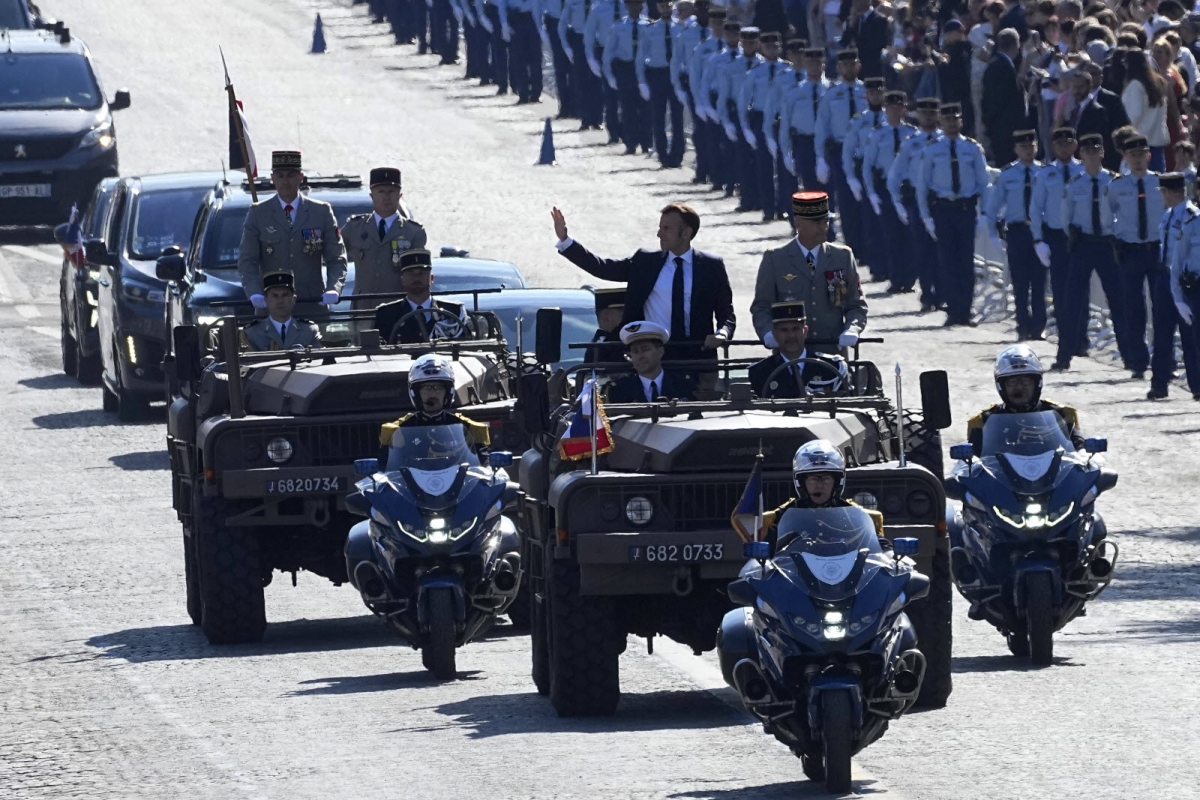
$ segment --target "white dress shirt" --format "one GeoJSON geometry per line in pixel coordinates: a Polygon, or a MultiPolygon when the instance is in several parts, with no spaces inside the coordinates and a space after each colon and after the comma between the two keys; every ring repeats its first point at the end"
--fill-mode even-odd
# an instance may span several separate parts
{"type": "Polygon", "coordinates": [[[294,224],[301,201],[299,195],[292,201],[290,203],[285,201],[276,194],[277,199],[281,206],[285,211],[285,216],[289,216],[289,222],[294,224]],[[286,209],[290,205],[292,209],[289,215],[286,209]]]}
{"type": "MultiPolygon", "coordinates": [[[[673,284],[677,267],[675,262],[676,256],[668,252],[662,270],[645,302],[644,311],[645,320],[659,323],[671,332],[673,284]]],[[[693,284],[693,249],[689,250],[680,256],[683,260],[683,281],[685,330],[690,336],[690,313],[693,284]]]]}
{"type": "Polygon", "coordinates": [[[393,224],[397,221],[399,216],[398,212],[386,218],[381,218],[377,212],[373,212],[373,224],[376,229],[378,229],[380,221],[383,221],[385,225],[385,231],[389,231],[393,224]]]}
{"type": "Polygon", "coordinates": [[[811,253],[814,268],[819,262],[819,257],[820,245],[810,250],[805,248],[800,242],[797,236],[794,240],[797,246],[801,251],[801,257],[806,260],[811,253]]]}
{"type": "Polygon", "coordinates": [[[271,317],[269,318],[281,340],[284,340],[284,335],[283,326],[292,326],[294,323],[294,319],[290,317],[285,322],[280,322],[271,317]]]}
{"type": "Polygon", "coordinates": [[[650,401],[654,400],[656,396],[661,396],[663,392],[663,383],[664,373],[661,369],[657,376],[651,378],[647,378],[639,375],[644,396],[650,401]],[[657,387],[657,395],[651,396],[650,391],[652,381],[657,387]]]}

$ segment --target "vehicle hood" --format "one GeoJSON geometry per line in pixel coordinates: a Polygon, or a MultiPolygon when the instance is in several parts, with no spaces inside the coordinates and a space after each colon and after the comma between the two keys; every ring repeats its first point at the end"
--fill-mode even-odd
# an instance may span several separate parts
{"type": "Polygon", "coordinates": [[[102,108],[94,110],[72,109],[51,110],[37,109],[19,109],[0,112],[0,116],[6,136],[17,137],[24,135],[33,136],[55,136],[85,133],[107,119],[107,112],[102,108]]]}
{"type": "Polygon", "coordinates": [[[243,302],[247,299],[241,285],[240,278],[236,270],[224,271],[228,278],[219,277],[216,273],[205,273],[206,280],[195,283],[190,295],[189,305],[194,308],[198,308],[227,305],[231,303],[243,302]]]}

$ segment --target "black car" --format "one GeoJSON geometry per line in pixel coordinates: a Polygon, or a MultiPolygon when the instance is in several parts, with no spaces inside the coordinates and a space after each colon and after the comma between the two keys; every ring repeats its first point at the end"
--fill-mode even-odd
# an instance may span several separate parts
{"type": "Polygon", "coordinates": [[[63,28],[57,32],[42,30],[0,30],[0,224],[38,224],[66,220],[72,204],[90,195],[102,178],[118,176],[117,140],[111,112],[130,106],[129,92],[120,89],[109,103],[99,85],[87,47],[63,28]]]}
{"type": "Polygon", "coordinates": [[[192,226],[205,195],[221,179],[223,174],[198,172],[123,178],[114,190],[108,224],[103,238],[84,241],[88,260],[99,265],[98,332],[103,372],[104,409],[117,412],[123,422],[141,418],[150,400],[162,397],[163,374],[160,366],[165,352],[166,333],[163,323],[166,284],[155,276],[156,261],[166,248],[187,246],[192,226]]]}
{"type": "MultiPolygon", "coordinates": [[[[63,373],[76,377],[86,385],[99,384],[102,367],[97,324],[99,296],[98,278],[102,265],[85,261],[78,264],[69,257],[64,256],[60,280],[61,340],[63,373]]],[[[103,239],[109,223],[112,201],[119,178],[105,178],[97,186],[79,221],[83,240],[103,239]]]]}
{"type": "MultiPolygon", "coordinates": [[[[482,293],[476,296],[468,294],[448,296],[444,299],[464,304],[468,309],[494,312],[501,325],[505,340],[515,352],[519,340],[523,351],[532,351],[536,340],[537,311],[542,308],[559,308],[562,312],[560,360],[547,365],[553,371],[560,368],[569,370],[583,362],[586,351],[582,349],[569,349],[570,344],[590,341],[597,329],[594,292],[587,288],[512,288],[496,293],[482,293]],[[517,319],[520,318],[520,338],[517,332],[517,319]]],[[[611,360],[619,360],[624,353],[620,349],[610,352],[611,360]]]]}
{"type": "Polygon", "coordinates": [[[36,7],[25,0],[0,0],[0,29],[34,29],[40,20],[36,7]]]}

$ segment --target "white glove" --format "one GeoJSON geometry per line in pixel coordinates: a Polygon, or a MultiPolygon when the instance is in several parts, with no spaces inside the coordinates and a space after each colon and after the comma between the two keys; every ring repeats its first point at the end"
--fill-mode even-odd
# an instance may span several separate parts
{"type": "Polygon", "coordinates": [[[881,198],[876,194],[873,193],[868,196],[869,201],[876,216],[882,216],[881,198]]]}
{"type": "Polygon", "coordinates": [[[618,85],[615,79],[608,81],[608,84],[613,91],[618,91],[618,85]]]}
{"type": "Polygon", "coordinates": [[[250,299],[254,307],[258,309],[262,309],[266,308],[265,296],[262,294],[251,295],[250,299]]]}
{"type": "Polygon", "coordinates": [[[332,291],[327,291],[322,294],[320,303],[326,305],[332,305],[337,303],[339,299],[339,293],[332,291]]]}
{"type": "Polygon", "coordinates": [[[602,77],[602,72],[600,64],[596,61],[594,57],[589,56],[587,60],[588,66],[596,77],[602,77]]]}
{"type": "Polygon", "coordinates": [[[863,189],[861,184],[855,177],[847,175],[847,183],[855,200],[861,202],[863,189]]]}
{"type": "Polygon", "coordinates": [[[573,64],[574,62],[574,52],[572,48],[568,46],[564,46],[564,52],[569,62],[573,64]]]}
{"type": "Polygon", "coordinates": [[[924,218],[923,221],[925,227],[930,237],[936,242],[937,240],[936,230],[934,221],[930,218],[924,218]]]}
{"type": "Polygon", "coordinates": [[[779,346],[772,332],[768,331],[763,339],[764,344],[771,349],[775,349],[779,346]]]}
{"type": "Polygon", "coordinates": [[[823,158],[819,158],[816,162],[816,175],[818,182],[824,184],[828,182],[829,178],[829,167],[827,162],[823,158]]]}
{"type": "Polygon", "coordinates": [[[502,26],[502,39],[506,42],[510,42],[512,35],[512,29],[507,26],[502,26]]]}
{"type": "Polygon", "coordinates": [[[462,12],[468,24],[474,27],[477,23],[475,16],[467,9],[463,9],[462,12]]]}
{"type": "Polygon", "coordinates": [[[1051,258],[1051,251],[1049,245],[1044,242],[1038,242],[1034,244],[1034,249],[1037,256],[1042,265],[1048,268],[1050,266],[1051,258]]]}
{"type": "Polygon", "coordinates": [[[1176,302],[1176,306],[1179,316],[1186,326],[1193,326],[1193,315],[1190,306],[1185,302],[1176,302]]]}
{"type": "Polygon", "coordinates": [[[786,155],[783,160],[783,164],[786,170],[794,176],[796,173],[796,168],[793,156],[789,155],[786,155]]]}
{"type": "Polygon", "coordinates": [[[456,20],[461,27],[464,21],[464,15],[461,9],[454,7],[452,12],[456,20]]]}
{"type": "Polygon", "coordinates": [[[676,97],[680,103],[686,106],[688,102],[686,92],[678,88],[675,92],[676,97]]]}
{"type": "Polygon", "coordinates": [[[850,348],[855,346],[859,339],[859,334],[852,330],[847,330],[840,335],[838,342],[840,348],[850,348]]]}
{"type": "Polygon", "coordinates": [[[700,109],[701,118],[709,122],[716,122],[715,110],[710,106],[705,106],[700,109]]]}
{"type": "Polygon", "coordinates": [[[489,18],[485,16],[480,16],[480,24],[488,34],[494,33],[494,27],[489,18]]]}
{"type": "Polygon", "coordinates": [[[773,137],[766,136],[766,146],[769,153],[774,160],[778,155],[778,146],[776,141],[773,137]]]}
{"type": "Polygon", "coordinates": [[[732,142],[737,142],[737,137],[736,130],[732,124],[728,122],[724,124],[724,130],[728,139],[732,142]]]}
{"type": "Polygon", "coordinates": [[[752,131],[745,131],[744,135],[748,145],[749,145],[752,150],[757,150],[758,143],[756,137],[752,131]]]}
{"type": "Polygon", "coordinates": [[[902,203],[894,203],[895,210],[900,221],[907,226],[909,223],[909,218],[906,209],[902,203]]]}
{"type": "Polygon", "coordinates": [[[638,88],[641,96],[643,100],[648,102],[651,97],[650,88],[645,84],[639,84],[638,88]]]}

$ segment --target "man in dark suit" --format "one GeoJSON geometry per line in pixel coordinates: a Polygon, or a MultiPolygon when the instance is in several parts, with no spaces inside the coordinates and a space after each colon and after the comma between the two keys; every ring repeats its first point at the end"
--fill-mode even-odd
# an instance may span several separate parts
{"type": "MultiPolygon", "coordinates": [[[[599,288],[594,291],[595,301],[595,310],[598,328],[590,341],[594,343],[614,343],[620,341],[619,337],[624,307],[626,289],[622,287],[616,288],[599,288]]],[[[598,363],[619,361],[621,349],[615,346],[588,348],[585,352],[584,363],[598,363]]]]}
{"type": "Polygon", "coordinates": [[[993,165],[1003,167],[1015,160],[1014,131],[1028,127],[1026,121],[1028,114],[1025,94],[1018,81],[1016,65],[1020,58],[1020,43],[1017,31],[1007,27],[996,36],[995,52],[983,75],[982,84],[982,110],[984,129],[990,143],[993,165]]]}
{"type": "Polygon", "coordinates": [[[624,323],[646,321],[657,323],[667,330],[676,343],[666,347],[667,361],[694,360],[717,360],[716,348],[733,337],[736,322],[731,289],[723,258],[692,249],[692,241],[699,228],[699,215],[685,204],[670,204],[661,211],[658,234],[661,250],[641,249],[625,259],[607,259],[599,257],[569,237],[564,215],[555,207],[552,212],[559,253],[598,279],[628,283],[622,319],[624,323]]]}
{"type": "Polygon", "coordinates": [[[401,283],[406,293],[405,298],[378,306],[375,313],[374,327],[379,331],[382,341],[391,344],[412,344],[426,342],[436,339],[469,338],[469,326],[464,307],[460,304],[437,300],[431,297],[432,265],[430,251],[417,248],[400,254],[401,283]],[[440,309],[442,313],[415,314],[404,321],[405,316],[419,309],[440,309]]]}
{"type": "Polygon", "coordinates": [[[852,0],[851,13],[840,41],[840,48],[857,48],[861,65],[858,78],[864,79],[883,76],[882,52],[891,45],[891,25],[888,19],[876,12],[872,5],[872,0],[852,0]]]}
{"type": "Polygon", "coordinates": [[[620,334],[621,341],[627,346],[629,359],[635,371],[634,375],[622,377],[609,386],[606,399],[610,403],[625,403],[656,402],[663,398],[668,399],[689,400],[694,397],[696,386],[690,379],[681,373],[664,370],[661,365],[665,345],[671,336],[665,327],[649,321],[635,321],[622,326],[620,334]]]}
{"type": "Polygon", "coordinates": [[[772,333],[778,346],[773,355],[751,366],[749,370],[750,382],[755,393],[762,398],[795,398],[808,395],[840,393],[850,386],[850,378],[845,360],[839,355],[810,353],[805,349],[808,332],[804,303],[786,301],[771,304],[772,333]],[[802,360],[803,363],[780,369],[782,365],[802,360]]]}
{"type": "Polygon", "coordinates": [[[1103,138],[1104,152],[1103,166],[1110,171],[1119,171],[1122,159],[1120,150],[1116,147],[1112,137],[1113,131],[1131,123],[1119,95],[1100,87],[1102,69],[1094,63],[1086,63],[1078,66],[1066,74],[1077,107],[1068,121],[1076,128],[1077,138],[1089,134],[1098,134],[1103,138]]]}

